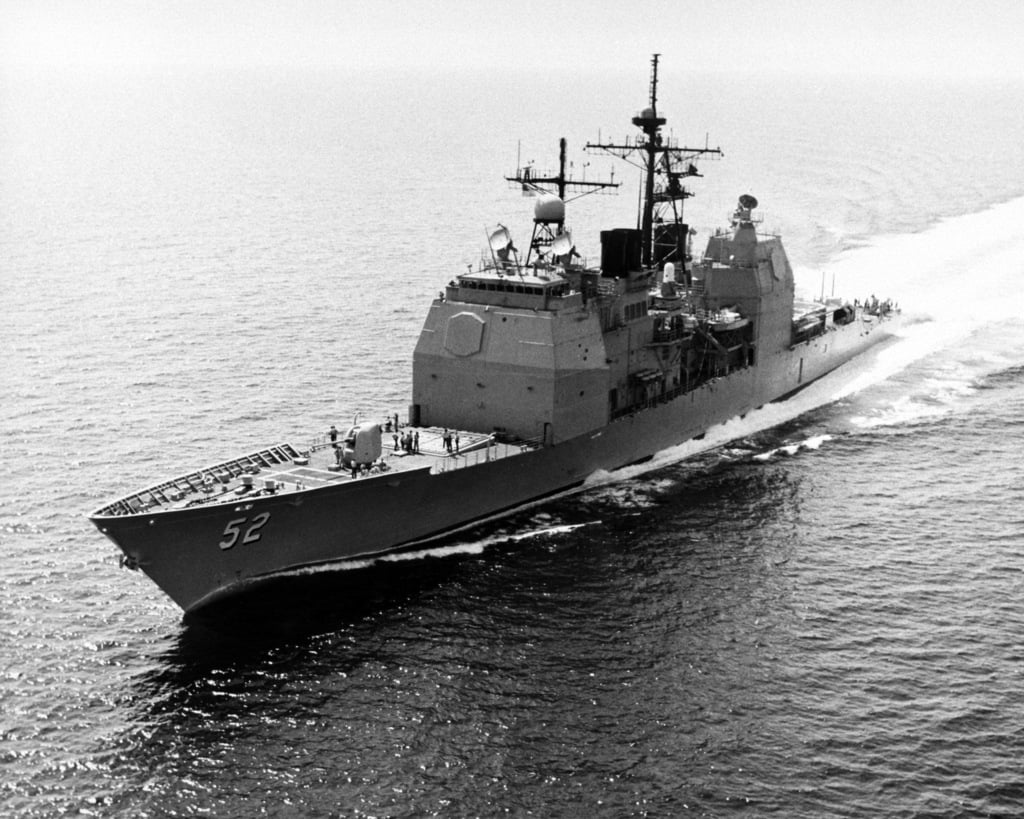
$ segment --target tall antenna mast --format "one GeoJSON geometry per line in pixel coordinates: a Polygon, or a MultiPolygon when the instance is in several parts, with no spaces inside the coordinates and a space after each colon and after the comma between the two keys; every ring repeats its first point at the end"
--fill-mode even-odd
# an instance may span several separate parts
{"type": "Polygon", "coordinates": [[[683,233],[681,201],[693,195],[680,184],[682,178],[700,175],[692,161],[701,156],[710,155],[716,158],[723,155],[719,148],[691,148],[678,146],[674,139],[664,140],[660,130],[667,120],[657,114],[658,65],[660,54],[654,53],[652,57],[648,107],[631,119],[632,123],[643,131],[644,138],[631,143],[622,144],[600,143],[587,143],[586,149],[605,151],[628,161],[637,154],[640,162],[633,162],[644,172],[644,191],[640,217],[643,267],[650,267],[654,262],[654,223],[664,224],[670,209],[671,223],[676,226],[665,234],[671,237],[670,247],[659,247],[659,259],[677,258],[681,262],[685,261],[686,237],[683,233]],[[659,183],[659,176],[664,178],[664,183],[659,183]]]}
{"type": "Polygon", "coordinates": [[[632,119],[632,123],[641,129],[647,137],[647,141],[643,148],[646,154],[645,190],[641,224],[643,256],[642,260],[644,267],[652,265],[652,239],[655,166],[662,141],[659,128],[667,121],[662,117],[658,117],[656,109],[659,53],[652,56],[652,66],[650,88],[650,103],[648,108],[632,119]]]}
{"type": "Polygon", "coordinates": [[[652,110],[656,111],[657,89],[657,75],[658,63],[660,55],[659,53],[652,54],[652,68],[649,94],[650,98],[650,102],[652,110]]]}

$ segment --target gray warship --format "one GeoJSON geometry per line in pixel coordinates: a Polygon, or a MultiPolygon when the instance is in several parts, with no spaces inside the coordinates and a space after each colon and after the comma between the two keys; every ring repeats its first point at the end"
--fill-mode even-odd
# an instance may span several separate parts
{"type": "Polygon", "coordinates": [[[658,55],[653,55],[648,106],[632,119],[640,134],[622,144],[593,143],[586,148],[641,164],[644,184],[637,227],[601,231],[600,266],[588,266],[578,254],[565,222],[566,193],[609,186],[612,182],[574,181],[566,176],[564,139],[557,174],[540,174],[527,166],[507,178],[536,196],[530,246],[521,254],[503,226],[492,231],[479,266],[453,278],[431,305],[414,352],[412,397],[406,418],[374,416],[297,444],[286,442],[194,469],[109,502],[90,514],[90,521],[122,550],[121,565],[143,571],[188,614],[317,567],[361,565],[392,552],[416,548],[470,525],[582,485],[593,473],[639,463],[767,403],[784,399],[893,333],[900,317],[888,303],[795,300],[793,274],[780,237],[761,233],[754,196],[741,195],[729,226],[709,236],[702,254],[692,254],[693,232],[683,219],[687,177],[699,176],[697,161],[722,156],[717,148],[687,148],[661,132],[666,121],[657,112],[658,55]],[[396,519],[395,508],[416,511],[396,519]]]}

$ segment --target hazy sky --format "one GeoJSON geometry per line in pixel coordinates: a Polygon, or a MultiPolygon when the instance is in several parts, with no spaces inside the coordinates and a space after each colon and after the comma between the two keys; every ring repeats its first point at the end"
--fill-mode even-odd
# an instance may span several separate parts
{"type": "Polygon", "coordinates": [[[621,2],[564,0],[444,1],[328,0],[180,0],[66,0],[0,0],[0,62],[10,64],[120,67],[129,70],[168,65],[311,65],[365,67],[466,66],[552,68],[601,66],[632,71],[652,52],[662,52],[690,70],[728,71],[737,68],[808,73],[855,73],[1024,77],[1024,2],[1020,0],[752,0],[625,0],[621,2]]]}

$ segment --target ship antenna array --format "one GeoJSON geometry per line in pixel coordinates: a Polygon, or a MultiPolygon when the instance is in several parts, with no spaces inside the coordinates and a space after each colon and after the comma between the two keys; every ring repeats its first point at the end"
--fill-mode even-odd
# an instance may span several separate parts
{"type": "Polygon", "coordinates": [[[621,184],[614,181],[614,170],[609,181],[593,181],[574,179],[567,175],[566,170],[567,161],[566,156],[567,142],[564,137],[559,140],[559,169],[557,174],[538,174],[531,164],[522,165],[517,151],[517,170],[515,174],[505,177],[506,181],[520,185],[524,194],[543,193],[554,192],[564,202],[572,201],[586,195],[608,188],[617,188],[621,184]],[[580,191],[578,196],[567,199],[566,194],[570,191],[580,191]]]}
{"type": "Polygon", "coordinates": [[[655,52],[652,56],[652,65],[649,94],[651,107],[652,111],[656,111],[657,89],[657,71],[660,54],[655,52]]]}
{"type": "MultiPolygon", "coordinates": [[[[663,139],[661,129],[667,120],[657,114],[658,66],[660,54],[652,55],[652,63],[648,107],[631,121],[644,132],[644,139],[619,143],[587,143],[586,150],[604,152],[642,168],[644,176],[643,192],[640,209],[640,222],[643,266],[650,267],[653,262],[654,224],[669,221],[678,226],[682,226],[682,202],[693,194],[680,183],[682,179],[701,176],[693,162],[699,157],[719,158],[723,155],[721,149],[707,147],[699,148],[681,147],[663,139]],[[639,161],[633,160],[639,154],[639,161]]],[[[676,229],[673,255],[685,260],[685,240],[684,231],[676,229]]]]}

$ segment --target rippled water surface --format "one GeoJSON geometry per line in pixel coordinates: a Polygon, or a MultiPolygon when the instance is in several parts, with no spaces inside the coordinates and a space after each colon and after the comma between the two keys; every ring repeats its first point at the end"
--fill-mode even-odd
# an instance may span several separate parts
{"type": "MultiPolygon", "coordinates": [[[[891,294],[906,307],[903,335],[782,405],[772,405],[636,470],[593,477],[587,488],[369,571],[324,573],[281,584],[253,604],[225,609],[221,628],[187,620],[144,576],[119,570],[114,551],[83,518],[99,502],[163,475],[292,435],[300,439],[360,410],[406,407],[412,348],[429,300],[452,274],[477,258],[487,224],[501,220],[526,242],[530,203],[502,187],[519,139],[544,160],[564,133],[577,146],[598,134],[625,134],[646,92],[646,76],[582,84],[568,113],[527,79],[496,101],[483,78],[406,78],[382,88],[361,77],[7,78],[3,93],[0,240],[3,347],[0,479],[0,814],[23,816],[494,816],[1019,816],[1023,802],[1024,467],[1024,330],[1019,293],[1024,245],[1021,88],[764,87],[667,77],[660,101],[680,137],[721,142],[726,159],[705,166],[691,220],[702,229],[722,220],[738,193],[753,190],[786,243],[805,290],[818,290],[823,267],[850,296],[891,294]],[[949,183],[950,148],[969,133],[990,134],[949,183]]],[[[596,229],[631,223],[629,193],[570,206],[580,249],[596,257],[596,229]]]]}

